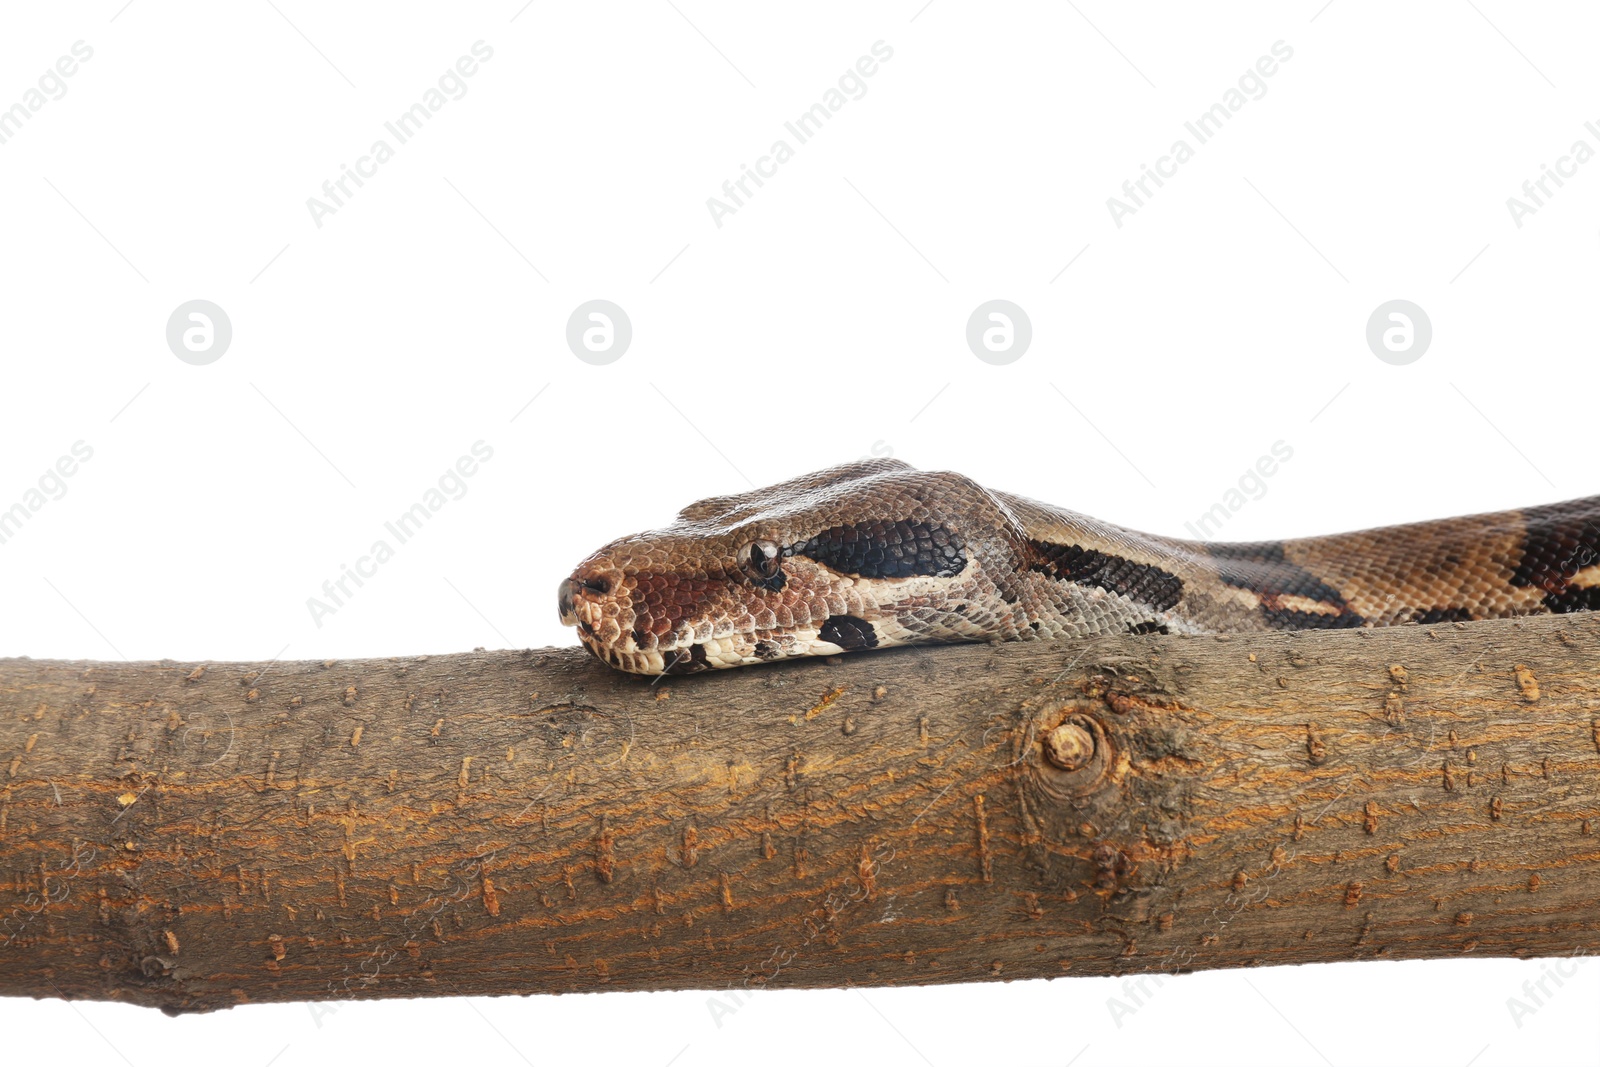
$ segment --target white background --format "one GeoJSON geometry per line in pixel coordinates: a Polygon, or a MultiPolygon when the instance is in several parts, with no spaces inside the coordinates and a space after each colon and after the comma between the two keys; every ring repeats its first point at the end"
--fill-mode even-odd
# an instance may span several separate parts
{"type": "MultiPolygon", "coordinates": [[[[0,651],[33,657],[311,659],[573,643],[555,616],[555,583],[602,541],[664,522],[685,503],[876,452],[1155,532],[1180,534],[1279,439],[1295,455],[1226,526],[1227,539],[1293,535],[1537,503],[1595,493],[1593,329],[1600,161],[1586,166],[1518,228],[1505,202],[1600,119],[1595,11],[1571,4],[1377,3],[979,5],[948,0],[772,9],[688,0],[609,4],[344,5],[109,1],[7,9],[0,35],[0,107],[10,106],[80,39],[94,55],[0,150],[1,508],[10,507],[79,439],[94,455],[0,550],[0,651]],[[479,439],[494,455],[424,530],[319,627],[306,604],[479,439]],[[1280,39],[1294,56],[1139,212],[1114,225],[1105,201],[1159,156],[1280,39]],[[494,58],[319,229],[305,206],[480,39],[494,58]],[[881,39],[894,57],[720,229],[705,205],[881,39]],[[992,297],[1018,302],[1032,318],[1032,348],[1006,367],[979,362],[963,338],[968,314],[992,297]],[[1433,320],[1432,348],[1408,367],[1379,362],[1363,337],[1372,309],[1394,297],[1416,301],[1433,320]],[[217,302],[232,319],[232,347],[209,367],[179,362],[163,336],[172,309],[195,297],[217,302]],[[567,316],[592,297],[625,307],[635,339],[617,363],[592,367],[566,349],[567,316]]],[[[717,1020],[704,992],[253,1007],[177,1020],[117,1004],[0,1002],[6,1061],[289,1064],[469,1056],[474,1062],[879,1063],[1595,1063],[1600,969],[1589,962],[1519,1025],[1507,1007],[1541,963],[1466,960],[1213,972],[1169,980],[1136,1003],[1120,981],[1088,979],[859,992],[767,992],[717,1020]]]]}

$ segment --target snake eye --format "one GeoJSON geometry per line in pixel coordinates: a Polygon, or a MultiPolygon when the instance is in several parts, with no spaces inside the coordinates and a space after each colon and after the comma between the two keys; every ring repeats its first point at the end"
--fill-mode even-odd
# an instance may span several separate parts
{"type": "Polygon", "coordinates": [[[780,551],[774,542],[762,539],[751,542],[740,549],[736,558],[740,567],[747,576],[758,585],[774,589],[781,588],[783,582],[780,551]]]}

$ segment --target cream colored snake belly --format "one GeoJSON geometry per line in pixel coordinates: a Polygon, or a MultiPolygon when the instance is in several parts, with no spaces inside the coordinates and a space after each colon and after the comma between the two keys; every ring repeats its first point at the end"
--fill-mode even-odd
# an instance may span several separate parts
{"type": "Polygon", "coordinates": [[[923,643],[1064,638],[1119,633],[1203,633],[1426,624],[1600,608],[1600,498],[1312,538],[1242,544],[1201,543],[1144,534],[1006,493],[991,491],[956,473],[918,471],[897,460],[871,460],[840,466],[749,493],[706,499],[686,507],[671,526],[613,541],[582,562],[558,590],[561,616],[595,655],[618,669],[643,674],[681,674],[796,657],[923,643]]]}

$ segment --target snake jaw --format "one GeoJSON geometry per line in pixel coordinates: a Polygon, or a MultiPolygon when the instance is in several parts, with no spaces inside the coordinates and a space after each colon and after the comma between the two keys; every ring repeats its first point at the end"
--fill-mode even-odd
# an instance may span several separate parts
{"type": "Polygon", "coordinates": [[[571,578],[562,580],[558,588],[558,610],[561,623],[565,626],[576,627],[578,623],[574,600],[575,590],[575,584],[571,578]]]}

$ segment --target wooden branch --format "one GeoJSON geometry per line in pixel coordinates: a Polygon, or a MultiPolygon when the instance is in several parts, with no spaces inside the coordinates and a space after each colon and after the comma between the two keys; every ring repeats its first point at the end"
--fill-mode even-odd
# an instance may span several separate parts
{"type": "Polygon", "coordinates": [[[1600,618],[1572,616],[1385,630],[916,649],[659,680],[620,675],[571,649],[274,665],[0,661],[0,994],[112,999],[180,1012],[279,1000],[715,987],[888,985],[1360,959],[1555,954],[1600,949],[1600,719],[1600,618]]]}

